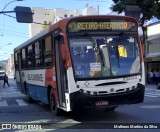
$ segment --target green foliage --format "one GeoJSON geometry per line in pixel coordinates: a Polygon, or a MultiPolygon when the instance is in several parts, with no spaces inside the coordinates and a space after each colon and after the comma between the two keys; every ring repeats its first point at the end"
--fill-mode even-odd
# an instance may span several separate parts
{"type": "Polygon", "coordinates": [[[113,11],[115,11],[121,13],[123,11],[124,11],[126,5],[136,5],[140,7],[141,11],[142,15],[143,14],[142,18],[140,18],[140,21],[139,21],[143,31],[143,42],[145,42],[145,38],[144,33],[146,31],[146,27],[143,26],[145,21],[146,20],[150,20],[153,16],[158,18],[159,20],[160,18],[160,4],[159,0],[111,0],[115,3],[109,8],[113,11]]]}
{"type": "Polygon", "coordinates": [[[112,7],[109,8],[113,11],[116,11],[120,13],[123,11],[124,11],[125,5],[138,5],[141,9],[141,11],[143,15],[141,22],[142,20],[142,26],[144,22],[144,20],[149,20],[154,16],[158,18],[160,18],[160,3],[158,1],[160,0],[140,0],[142,1],[138,0],[111,0],[114,2],[114,6],[113,4],[112,7]]]}

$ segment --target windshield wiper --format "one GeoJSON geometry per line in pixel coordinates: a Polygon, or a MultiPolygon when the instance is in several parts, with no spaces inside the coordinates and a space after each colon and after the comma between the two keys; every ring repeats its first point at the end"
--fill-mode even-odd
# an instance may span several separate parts
{"type": "Polygon", "coordinates": [[[89,37],[90,41],[92,42],[94,51],[96,52],[96,58],[98,63],[99,58],[97,57],[100,56],[100,62],[102,65],[103,66],[104,66],[104,62],[101,49],[100,50],[100,46],[102,42],[100,40],[102,39],[98,39],[97,38],[96,43],[90,34],[89,33],[85,33],[84,35],[85,37],[89,37]]]}
{"type": "Polygon", "coordinates": [[[89,38],[93,45],[93,48],[95,48],[96,43],[95,42],[91,35],[89,33],[85,33],[84,35],[85,37],[89,37],[89,38]]]}
{"type": "Polygon", "coordinates": [[[116,55],[118,63],[119,68],[120,67],[119,56],[118,44],[116,47],[116,55]]]}
{"type": "Polygon", "coordinates": [[[124,31],[123,31],[119,33],[119,36],[124,36],[124,31]]]}

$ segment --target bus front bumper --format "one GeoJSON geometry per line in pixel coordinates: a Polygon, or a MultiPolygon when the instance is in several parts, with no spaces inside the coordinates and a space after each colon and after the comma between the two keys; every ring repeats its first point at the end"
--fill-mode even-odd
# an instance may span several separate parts
{"type": "Polygon", "coordinates": [[[123,105],[128,104],[134,104],[143,102],[144,98],[145,86],[140,84],[138,84],[137,88],[134,90],[127,92],[112,94],[94,95],[90,95],[85,93],[85,94],[80,92],[80,91],[70,94],[71,102],[72,109],[79,108],[79,107],[82,108],[82,107],[87,108],[105,108],[113,106],[123,105]]]}

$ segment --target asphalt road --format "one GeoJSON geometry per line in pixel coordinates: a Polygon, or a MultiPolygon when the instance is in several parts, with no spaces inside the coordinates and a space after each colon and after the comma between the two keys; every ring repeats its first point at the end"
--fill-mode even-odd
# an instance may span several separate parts
{"type": "MultiPolygon", "coordinates": [[[[15,81],[11,78],[10,83],[11,87],[2,88],[2,97],[0,101],[0,122],[4,124],[6,123],[9,124],[21,123],[22,126],[28,125],[28,123],[31,125],[40,125],[46,131],[50,131],[50,129],[58,131],[104,131],[108,130],[111,131],[127,131],[125,132],[132,131],[146,131],[144,132],[153,131],[160,131],[160,90],[158,90],[153,86],[147,86],[145,94],[145,99],[143,103],[139,104],[119,106],[115,111],[111,112],[106,112],[102,110],[97,111],[95,110],[90,110],[83,112],[76,112],[64,113],[63,116],[54,116],[50,111],[49,106],[39,102],[35,102],[31,104],[28,104],[24,95],[19,92],[16,87],[15,81]]],[[[1,82],[0,86],[2,86],[1,82]]]]}

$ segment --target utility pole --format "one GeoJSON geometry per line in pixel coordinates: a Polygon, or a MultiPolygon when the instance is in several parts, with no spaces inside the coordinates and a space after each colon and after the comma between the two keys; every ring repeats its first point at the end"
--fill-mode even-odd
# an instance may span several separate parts
{"type": "Polygon", "coordinates": [[[97,13],[99,16],[99,5],[97,5],[97,13]]]}

